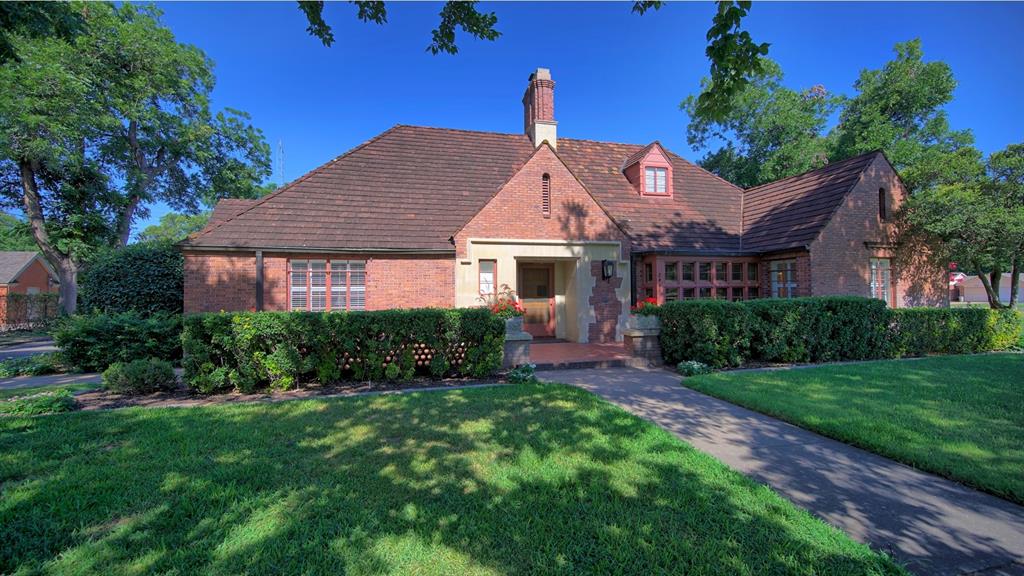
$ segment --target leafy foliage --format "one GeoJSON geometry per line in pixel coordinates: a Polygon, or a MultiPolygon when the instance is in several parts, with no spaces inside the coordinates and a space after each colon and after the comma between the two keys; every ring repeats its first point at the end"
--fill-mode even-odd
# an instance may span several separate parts
{"type": "Polygon", "coordinates": [[[206,211],[196,214],[185,214],[170,212],[161,216],[159,223],[148,226],[138,233],[138,241],[142,243],[149,242],[168,242],[172,243],[184,240],[191,234],[202,230],[210,220],[211,212],[206,211]]]}
{"type": "Polygon", "coordinates": [[[134,360],[126,363],[116,362],[110,365],[102,374],[103,387],[112,392],[131,395],[173,390],[177,387],[177,379],[172,364],[164,360],[147,358],[134,360]]]}
{"type": "Polygon", "coordinates": [[[701,362],[692,360],[680,362],[676,365],[676,372],[685,377],[692,377],[712,373],[713,369],[707,365],[701,362]]]}
{"type": "Polygon", "coordinates": [[[895,45],[896,57],[880,70],[863,70],[854,86],[857,92],[843,108],[835,135],[834,158],[841,159],[876,150],[883,150],[911,191],[916,192],[947,178],[962,162],[957,160],[964,148],[970,157],[973,137],[969,131],[951,131],[944,106],[952,100],[956,82],[951,67],[942,61],[924,62],[920,39],[895,45]]]}
{"type": "Polygon", "coordinates": [[[718,368],[741,365],[748,361],[767,362],[824,362],[873,359],[940,353],[973,353],[1012,348],[1021,336],[1021,319],[1017,311],[976,308],[924,308],[890,309],[880,300],[855,297],[812,297],[792,299],[768,299],[739,302],[696,300],[670,302],[660,307],[662,355],[669,364],[693,360],[718,368]]]}
{"type": "Polygon", "coordinates": [[[906,215],[910,233],[924,236],[937,254],[949,261],[958,263],[979,276],[986,290],[992,308],[1013,307],[1017,300],[1017,288],[1024,263],[1024,144],[1016,144],[992,155],[984,165],[978,161],[974,176],[955,180],[920,191],[911,198],[906,208],[906,215]],[[1011,275],[1011,295],[1009,303],[1001,303],[998,292],[1001,278],[1006,271],[1011,275]]]}
{"type": "Polygon", "coordinates": [[[154,358],[173,361],[181,358],[181,315],[175,314],[158,313],[146,316],[134,311],[115,314],[95,314],[70,316],[62,319],[53,333],[54,340],[65,362],[81,370],[91,372],[101,372],[115,362],[129,362],[137,359],[154,358]]]}
{"type": "Polygon", "coordinates": [[[0,362],[0,378],[10,378],[20,376],[35,376],[63,372],[65,368],[59,354],[53,353],[45,353],[22,357],[10,358],[0,362]]]}
{"type": "Polygon", "coordinates": [[[34,251],[39,250],[32,235],[31,228],[27,221],[7,213],[0,212],[0,251],[34,251]]]}
{"type": "Polygon", "coordinates": [[[508,371],[506,377],[509,382],[516,384],[533,383],[537,381],[535,370],[537,365],[533,364],[522,364],[508,371]]]}
{"type": "Polygon", "coordinates": [[[76,405],[74,398],[69,390],[39,392],[27,395],[12,397],[8,399],[0,400],[0,414],[16,416],[31,416],[72,411],[76,405]]]}
{"type": "Polygon", "coordinates": [[[343,380],[410,380],[417,374],[439,377],[450,374],[477,377],[489,376],[501,366],[505,329],[504,322],[486,309],[413,309],[347,313],[266,312],[203,314],[186,316],[183,336],[185,380],[190,386],[204,393],[233,388],[248,391],[267,386],[280,389],[293,388],[305,382],[330,383],[343,380]]]}
{"type": "Polygon", "coordinates": [[[183,305],[184,262],[182,253],[170,242],[148,242],[133,244],[121,249],[107,249],[92,259],[80,274],[80,308],[86,312],[117,313],[131,311],[146,313],[164,312],[181,313],[183,305]]]}
{"type": "Polygon", "coordinates": [[[769,44],[755,42],[748,32],[740,29],[741,22],[753,4],[748,0],[717,0],[717,11],[707,35],[708,44],[706,54],[711,63],[710,78],[693,104],[698,115],[715,121],[722,121],[730,111],[735,96],[743,91],[751,79],[763,73],[764,62],[761,58],[768,53],[769,44]]]}
{"type": "Polygon", "coordinates": [[[20,61],[11,36],[15,35],[33,38],[56,37],[66,40],[70,40],[83,31],[85,21],[69,2],[57,1],[49,2],[12,1],[0,3],[0,66],[9,60],[20,61]]]}
{"type": "MultiPolygon", "coordinates": [[[[761,72],[741,89],[736,91],[720,113],[711,116],[700,106],[699,97],[691,95],[680,105],[691,119],[686,130],[688,143],[696,150],[706,148],[712,140],[727,140],[727,145],[705,155],[700,164],[706,169],[740,186],[750,187],[820,167],[827,162],[829,143],[823,135],[829,117],[841,105],[841,98],[833,95],[820,85],[798,92],[782,85],[783,73],[778,64],[763,57],[760,64],[761,72]]],[[[706,79],[703,83],[706,90],[708,83],[706,79]]]]}

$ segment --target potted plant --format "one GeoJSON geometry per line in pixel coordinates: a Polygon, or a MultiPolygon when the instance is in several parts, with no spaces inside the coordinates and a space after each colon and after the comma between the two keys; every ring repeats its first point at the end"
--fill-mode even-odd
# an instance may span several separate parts
{"type": "Polygon", "coordinates": [[[507,285],[503,285],[502,290],[496,295],[490,307],[492,313],[506,320],[506,333],[515,333],[522,332],[523,328],[523,316],[525,313],[525,309],[513,290],[507,285]]]}
{"type": "Polygon", "coordinates": [[[653,330],[660,328],[660,320],[658,316],[659,307],[656,299],[652,297],[648,297],[638,302],[631,309],[628,326],[630,329],[647,330],[653,330]]]}

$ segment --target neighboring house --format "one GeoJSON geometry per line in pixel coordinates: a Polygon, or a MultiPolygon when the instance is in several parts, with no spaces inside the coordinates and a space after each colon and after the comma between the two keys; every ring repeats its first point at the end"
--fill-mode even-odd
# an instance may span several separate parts
{"type": "Polygon", "coordinates": [[[0,325],[20,324],[32,320],[36,314],[46,313],[29,303],[27,298],[20,298],[11,295],[30,295],[56,292],[58,287],[57,276],[39,253],[27,251],[0,251],[0,325]]]}
{"type": "MultiPolygon", "coordinates": [[[[988,304],[988,297],[981,280],[975,275],[960,275],[963,277],[951,286],[951,298],[954,302],[977,303],[983,303],[988,304]]],[[[1011,283],[1010,273],[1004,273],[1001,278],[998,291],[1000,300],[1003,304],[1009,303],[1011,283]]],[[[1018,303],[1024,294],[1024,276],[1018,285],[1018,303]]]]}
{"type": "Polygon", "coordinates": [[[948,303],[948,293],[943,269],[899,256],[890,217],[903,199],[904,187],[883,153],[871,153],[746,191],[696,166],[655,142],[642,146],[559,137],[554,116],[554,84],[546,68],[531,74],[523,100],[525,135],[397,125],[262,199],[220,201],[207,228],[185,240],[185,312],[255,309],[348,310],[433,306],[476,306],[492,299],[506,285],[515,290],[527,309],[526,326],[532,334],[585,342],[621,341],[631,303],[647,296],[663,301],[694,298],[738,299],[835,294],[878,296],[893,306],[948,303]]]}

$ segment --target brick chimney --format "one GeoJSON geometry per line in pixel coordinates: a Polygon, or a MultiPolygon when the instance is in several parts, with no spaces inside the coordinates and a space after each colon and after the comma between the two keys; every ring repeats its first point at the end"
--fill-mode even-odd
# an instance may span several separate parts
{"type": "Polygon", "coordinates": [[[556,123],[554,119],[554,82],[551,78],[550,70],[545,68],[539,68],[529,76],[529,83],[523,98],[524,114],[524,126],[525,132],[531,139],[536,148],[546,140],[553,148],[557,148],[556,123]]]}

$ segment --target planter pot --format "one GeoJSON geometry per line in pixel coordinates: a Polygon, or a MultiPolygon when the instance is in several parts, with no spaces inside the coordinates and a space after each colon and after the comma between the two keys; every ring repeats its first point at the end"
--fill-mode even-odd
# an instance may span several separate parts
{"type": "Polygon", "coordinates": [[[505,320],[506,326],[506,334],[517,334],[523,331],[523,316],[515,316],[505,320]]]}
{"type": "Polygon", "coordinates": [[[628,328],[636,330],[655,330],[660,328],[660,319],[656,316],[642,315],[630,314],[628,322],[628,328]]]}

